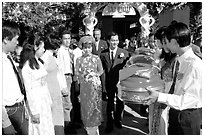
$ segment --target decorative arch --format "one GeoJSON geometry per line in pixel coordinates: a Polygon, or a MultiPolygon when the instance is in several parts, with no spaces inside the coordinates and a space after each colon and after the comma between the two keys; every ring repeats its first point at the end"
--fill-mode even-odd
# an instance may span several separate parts
{"type": "MultiPolygon", "coordinates": [[[[146,39],[150,33],[150,27],[154,24],[155,20],[149,13],[149,10],[146,5],[142,2],[136,2],[132,3],[128,2],[123,2],[125,3],[110,3],[102,5],[101,4],[98,8],[97,5],[87,5],[87,11],[95,16],[96,12],[103,7],[104,7],[102,15],[104,14],[108,16],[124,17],[122,16],[127,15],[136,15],[136,13],[135,9],[139,12],[140,16],[139,22],[141,25],[141,29],[142,33],[141,37],[145,37],[146,39]],[[110,11],[111,12],[107,12],[109,7],[108,7],[109,5],[113,5],[112,9],[108,11],[110,11]],[[117,5],[119,5],[118,8],[117,5]],[[123,6],[119,7],[121,5],[123,6]]],[[[88,16],[88,14],[86,11],[87,14],[84,14],[88,16]]]]}
{"type": "Polygon", "coordinates": [[[155,19],[149,14],[149,9],[147,9],[147,7],[144,3],[140,2],[136,2],[138,3],[132,3],[132,6],[137,9],[140,14],[140,18],[139,21],[141,25],[142,35],[140,36],[145,38],[149,36],[150,32],[150,27],[155,23],[155,19]]]}

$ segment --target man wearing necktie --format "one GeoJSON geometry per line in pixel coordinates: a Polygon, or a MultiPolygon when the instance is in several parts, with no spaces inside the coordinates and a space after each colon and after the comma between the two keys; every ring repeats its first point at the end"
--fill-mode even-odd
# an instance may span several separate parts
{"type": "Polygon", "coordinates": [[[106,128],[105,132],[108,133],[110,133],[113,129],[113,125],[114,123],[116,127],[120,129],[122,128],[122,115],[124,108],[124,103],[117,97],[118,91],[117,86],[116,86],[119,80],[119,70],[121,70],[123,68],[127,61],[129,56],[127,51],[118,47],[119,41],[118,33],[117,35],[115,32],[111,32],[108,36],[108,40],[109,48],[105,50],[102,51],[100,57],[102,62],[103,68],[105,73],[103,75],[102,86],[103,92],[105,92],[106,93],[108,98],[107,101],[107,113],[106,111],[107,119],[106,128]],[[114,105],[114,101],[116,97],[116,105],[114,105]]]}
{"type": "Polygon", "coordinates": [[[96,55],[100,56],[101,52],[106,49],[108,48],[107,43],[107,42],[101,39],[101,30],[97,28],[94,30],[94,32],[95,44],[92,49],[92,53],[95,55],[96,55]]]}
{"type": "Polygon", "coordinates": [[[25,102],[24,98],[26,97],[24,87],[24,85],[19,75],[19,73],[16,67],[10,54],[10,52],[13,52],[16,47],[18,43],[18,38],[20,34],[20,31],[17,24],[9,22],[4,22],[2,29],[2,52],[3,78],[2,80],[3,84],[3,88],[2,93],[3,91],[2,112],[2,122],[3,134],[8,135],[15,135],[13,134],[22,135],[27,135],[28,133],[28,121],[25,117],[25,102]]]}
{"type": "Polygon", "coordinates": [[[176,53],[178,55],[173,72],[173,76],[175,80],[172,85],[171,89],[174,89],[168,93],[171,94],[161,93],[148,89],[150,96],[143,101],[148,105],[156,101],[160,103],[163,103],[170,107],[169,114],[169,121],[168,134],[173,135],[200,135],[200,129],[202,118],[202,114],[199,112],[202,112],[202,71],[204,67],[204,64],[200,58],[194,54],[190,44],[191,43],[190,32],[186,24],[182,23],[176,23],[167,27],[167,29],[165,32],[165,39],[167,47],[172,53],[176,53]],[[176,67],[179,63],[179,67],[177,69],[176,67]]]}

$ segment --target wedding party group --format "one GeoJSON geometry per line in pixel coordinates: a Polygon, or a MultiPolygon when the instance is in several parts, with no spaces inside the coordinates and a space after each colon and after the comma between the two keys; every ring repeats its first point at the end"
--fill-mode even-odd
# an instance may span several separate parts
{"type": "MultiPolygon", "coordinates": [[[[144,87],[149,96],[142,98],[140,104],[148,110],[148,125],[149,135],[200,135],[202,127],[202,71],[204,67],[201,50],[197,45],[193,44],[190,30],[187,25],[181,22],[172,22],[169,26],[161,27],[149,35],[148,40],[142,44],[138,44],[141,39],[133,36],[122,44],[121,43],[119,34],[113,31],[109,32],[105,40],[101,40],[101,32],[104,29],[94,28],[92,33],[85,34],[78,40],[74,39],[71,32],[67,29],[62,30],[59,36],[52,32],[44,36],[37,33],[30,34],[24,41],[22,45],[19,45],[19,37],[21,34],[18,24],[14,22],[4,21],[2,25],[2,135],[54,135],[77,134],[76,129],[82,126],[85,130],[87,135],[100,135],[100,125],[105,122],[105,135],[113,132],[114,128],[118,130],[122,129],[124,106],[126,102],[121,91],[121,84],[140,88],[139,84],[143,78],[146,82],[150,83],[151,81],[149,76],[154,74],[143,75],[133,80],[132,76],[138,75],[139,69],[153,67],[150,61],[150,66],[143,65],[148,62],[139,63],[138,68],[132,69],[132,65],[127,65],[133,56],[142,55],[138,51],[143,50],[144,58],[151,56],[152,60],[155,61],[154,67],[158,72],[158,78],[163,84],[163,88],[159,91],[154,88],[144,87]],[[127,71],[123,74],[128,76],[122,80],[121,75],[121,71],[129,67],[133,73],[127,71]],[[104,110],[102,100],[107,102],[104,110]],[[151,55],[144,53],[151,50],[151,55]],[[106,117],[102,114],[105,113],[106,117]]],[[[152,79],[152,83],[160,83],[156,80],[152,79]]],[[[137,65],[137,61],[133,62],[137,65]]]]}

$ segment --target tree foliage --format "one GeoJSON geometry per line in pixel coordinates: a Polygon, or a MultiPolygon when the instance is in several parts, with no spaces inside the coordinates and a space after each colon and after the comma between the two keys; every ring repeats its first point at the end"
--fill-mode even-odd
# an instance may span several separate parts
{"type": "MultiPolygon", "coordinates": [[[[87,12],[96,11],[106,6],[109,2],[3,2],[2,6],[2,16],[3,20],[11,20],[16,22],[28,28],[29,31],[32,30],[41,32],[43,34],[49,33],[51,31],[55,31],[66,28],[71,30],[74,33],[80,33],[83,29],[82,19],[86,16],[87,12]]],[[[196,37],[201,38],[201,34],[197,33],[201,31],[202,23],[202,15],[201,17],[202,3],[200,2],[187,2],[183,3],[179,2],[143,2],[147,7],[149,9],[149,13],[156,19],[156,23],[154,24],[153,29],[156,29],[158,24],[158,15],[166,10],[182,9],[186,6],[189,6],[191,11],[190,14],[190,26],[193,33],[196,37]]],[[[136,4],[139,2],[132,2],[132,4],[136,4]]]]}
{"type": "Polygon", "coordinates": [[[58,29],[55,27],[65,27],[74,29],[74,28],[78,27],[77,24],[79,17],[80,19],[81,9],[83,9],[83,4],[81,3],[58,2],[4,2],[3,5],[2,14],[3,20],[11,20],[29,27],[33,30],[39,31],[43,34],[48,31],[58,29]]]}
{"type": "Polygon", "coordinates": [[[182,2],[184,3],[178,2],[158,2],[148,3],[149,2],[145,3],[147,5],[148,9],[152,9],[148,11],[150,12],[150,13],[156,20],[156,22],[154,26],[156,29],[158,26],[158,15],[161,13],[166,11],[167,10],[174,10],[176,9],[181,10],[187,6],[191,7],[190,8],[190,26],[189,26],[194,37],[194,41],[199,40],[197,39],[201,40],[202,38],[201,32],[202,28],[202,3],[200,2],[182,2]]]}

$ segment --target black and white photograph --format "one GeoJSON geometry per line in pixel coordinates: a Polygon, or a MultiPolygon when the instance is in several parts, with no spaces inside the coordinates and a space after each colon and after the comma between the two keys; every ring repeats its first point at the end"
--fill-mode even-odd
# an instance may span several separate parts
{"type": "Polygon", "coordinates": [[[1,81],[1,102],[2,110],[1,115],[2,121],[1,135],[117,135],[202,135],[202,96],[204,63],[202,59],[202,1],[135,1],[131,0],[105,1],[79,1],[53,1],[49,0],[23,1],[12,1],[2,0],[1,5],[1,34],[2,38],[1,51],[1,69],[0,73],[1,81]]]}

